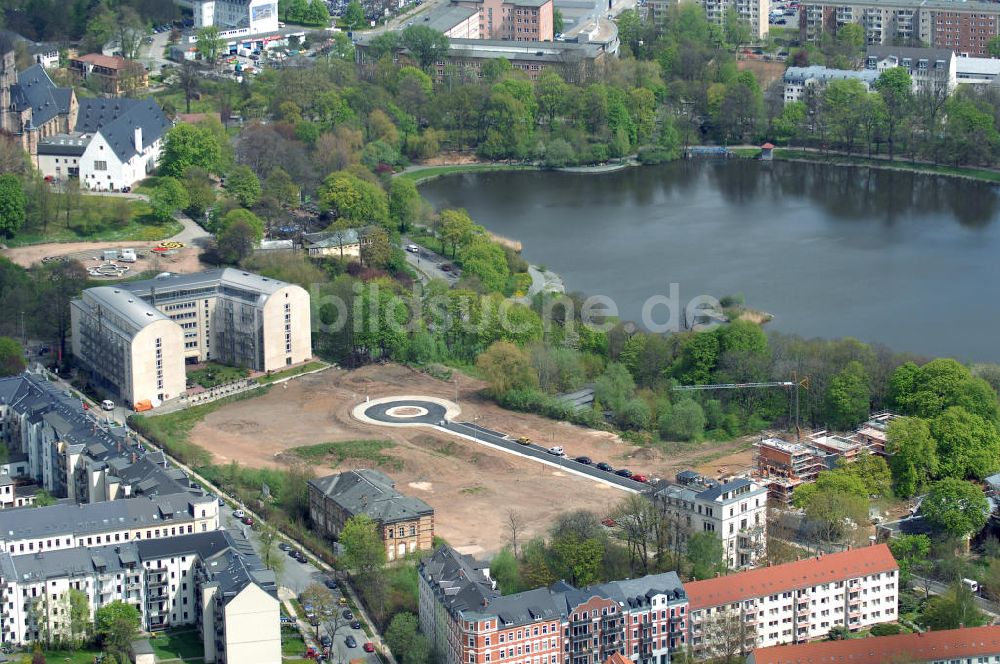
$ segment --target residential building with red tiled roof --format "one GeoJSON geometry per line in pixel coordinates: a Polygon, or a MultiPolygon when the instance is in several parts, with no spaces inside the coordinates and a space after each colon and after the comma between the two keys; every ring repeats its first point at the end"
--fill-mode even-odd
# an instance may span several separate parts
{"type": "Polygon", "coordinates": [[[834,626],[846,626],[852,631],[897,619],[898,582],[898,566],[886,544],[881,544],[836,553],[822,555],[785,564],[754,569],[730,575],[685,584],[689,602],[689,643],[697,656],[721,656],[784,644],[806,642],[825,637],[834,626]]]}
{"type": "Polygon", "coordinates": [[[844,640],[769,647],[756,650],[747,657],[747,664],[835,664],[843,662],[853,664],[881,664],[894,661],[921,662],[1000,662],[1000,626],[980,627],[844,640]]]}

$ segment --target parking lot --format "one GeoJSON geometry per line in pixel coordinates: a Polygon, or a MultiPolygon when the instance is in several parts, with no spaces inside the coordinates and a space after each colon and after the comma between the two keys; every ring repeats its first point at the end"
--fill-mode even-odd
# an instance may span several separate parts
{"type": "Polygon", "coordinates": [[[799,22],[799,14],[800,6],[798,2],[775,3],[771,8],[769,18],[769,24],[782,27],[798,28],[799,22]]]}

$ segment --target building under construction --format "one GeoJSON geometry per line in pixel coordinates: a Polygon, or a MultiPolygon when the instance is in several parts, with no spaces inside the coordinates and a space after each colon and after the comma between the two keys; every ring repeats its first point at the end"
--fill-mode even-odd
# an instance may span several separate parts
{"type": "Polygon", "coordinates": [[[855,436],[862,444],[866,449],[872,453],[886,456],[886,451],[887,427],[890,422],[898,417],[898,415],[886,411],[874,415],[858,429],[855,436]]]}

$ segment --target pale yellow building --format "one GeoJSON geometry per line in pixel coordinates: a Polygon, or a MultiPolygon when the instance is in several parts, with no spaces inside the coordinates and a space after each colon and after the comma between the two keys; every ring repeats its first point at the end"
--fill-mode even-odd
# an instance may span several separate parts
{"type": "Polygon", "coordinates": [[[231,268],[189,274],[164,274],[153,279],[85,290],[81,298],[72,302],[73,350],[77,358],[98,382],[116,391],[129,404],[148,399],[154,404],[180,396],[185,389],[184,364],[212,361],[268,373],[307,361],[312,358],[310,303],[308,291],[296,285],[231,268]]]}

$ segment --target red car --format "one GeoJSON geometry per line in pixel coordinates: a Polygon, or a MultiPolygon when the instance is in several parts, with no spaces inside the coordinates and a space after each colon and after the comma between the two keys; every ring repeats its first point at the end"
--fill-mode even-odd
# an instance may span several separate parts
{"type": "Polygon", "coordinates": [[[319,655],[318,651],[314,647],[310,646],[305,653],[304,657],[308,659],[316,659],[319,655]]]}
{"type": "Polygon", "coordinates": [[[648,482],[648,478],[646,475],[642,474],[634,474],[631,479],[635,481],[644,483],[648,482]]]}
{"type": "Polygon", "coordinates": [[[616,522],[613,519],[609,518],[604,518],[601,523],[606,527],[612,528],[616,526],[616,522]]]}
{"type": "Polygon", "coordinates": [[[373,653],[375,650],[373,643],[369,642],[366,642],[363,646],[364,651],[369,653],[373,653]]]}
{"type": "Polygon", "coordinates": [[[252,526],[254,525],[254,521],[252,517],[250,516],[245,516],[243,520],[244,525],[252,526]]]}

